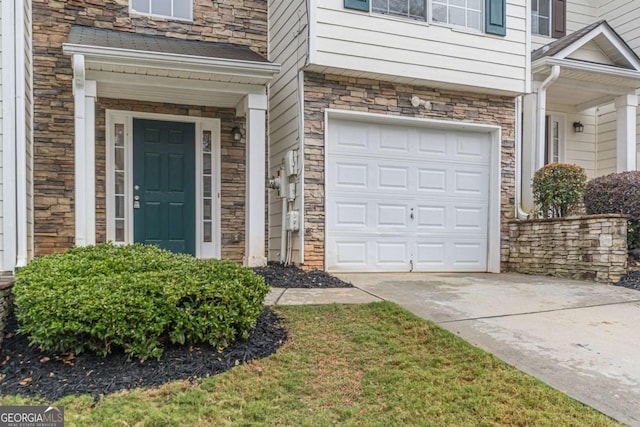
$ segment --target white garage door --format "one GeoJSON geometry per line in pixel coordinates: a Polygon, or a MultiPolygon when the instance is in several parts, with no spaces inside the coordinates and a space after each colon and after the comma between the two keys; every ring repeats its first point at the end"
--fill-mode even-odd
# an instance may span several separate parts
{"type": "Polygon", "coordinates": [[[385,271],[389,272],[414,271],[487,271],[489,194],[491,137],[486,133],[378,124],[355,121],[330,119],[326,158],[326,268],[330,271],[385,271]]]}

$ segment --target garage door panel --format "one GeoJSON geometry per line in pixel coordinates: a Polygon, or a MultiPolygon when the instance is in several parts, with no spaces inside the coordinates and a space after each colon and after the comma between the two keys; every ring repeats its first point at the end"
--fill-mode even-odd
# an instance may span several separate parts
{"type": "Polygon", "coordinates": [[[434,205],[429,204],[425,206],[418,206],[416,210],[416,227],[421,231],[444,231],[446,228],[447,207],[443,205],[439,206],[434,204],[434,205]]]}
{"type": "Polygon", "coordinates": [[[450,237],[425,237],[423,238],[418,238],[414,255],[414,271],[429,272],[456,271],[486,271],[486,263],[487,243],[486,239],[480,238],[477,240],[464,240],[460,241],[450,237]]]}
{"type": "Polygon", "coordinates": [[[339,188],[343,187],[350,188],[356,188],[360,190],[367,188],[368,182],[369,167],[367,164],[357,163],[337,162],[335,166],[335,180],[334,187],[339,188]]]}
{"type": "Polygon", "coordinates": [[[460,241],[451,243],[453,249],[452,264],[452,271],[469,270],[486,271],[486,265],[487,261],[486,257],[487,249],[487,239],[479,241],[461,242],[460,241]]]}
{"type": "Polygon", "coordinates": [[[368,221],[367,220],[368,214],[367,216],[368,208],[367,203],[358,203],[348,202],[336,202],[335,207],[336,212],[334,225],[341,227],[357,227],[361,229],[366,229],[368,221]]]}
{"type": "Polygon", "coordinates": [[[397,190],[409,190],[409,168],[407,167],[384,165],[379,165],[377,170],[378,184],[378,189],[397,190]]]}
{"type": "Polygon", "coordinates": [[[350,152],[356,151],[357,152],[361,151],[362,152],[368,151],[369,137],[366,131],[363,133],[362,125],[361,123],[353,122],[341,122],[336,124],[335,130],[332,134],[332,144],[335,149],[350,152]]]}
{"type": "MultiPolygon", "coordinates": [[[[391,153],[394,155],[409,155],[409,136],[407,130],[396,128],[398,127],[382,126],[380,132],[380,138],[377,147],[379,153],[391,153]]],[[[374,143],[369,145],[372,149],[375,147],[374,143]]]]}
{"type": "Polygon", "coordinates": [[[405,241],[386,241],[376,240],[374,244],[376,248],[376,267],[384,266],[388,268],[393,266],[398,267],[405,267],[410,254],[409,243],[405,241]]]}
{"type": "Polygon", "coordinates": [[[468,206],[454,206],[453,209],[453,220],[452,218],[453,231],[464,233],[475,232],[483,234],[486,234],[488,225],[487,210],[485,206],[470,207],[468,206]]]}
{"type": "Polygon", "coordinates": [[[454,184],[450,191],[466,196],[473,195],[486,199],[488,192],[488,185],[489,179],[487,171],[467,169],[457,169],[452,172],[454,178],[450,181],[454,184]]]}
{"type": "Polygon", "coordinates": [[[446,242],[443,241],[437,242],[438,241],[424,242],[425,241],[416,243],[416,248],[414,256],[414,271],[445,271],[446,264],[445,260],[446,256],[446,242]]]}
{"type": "Polygon", "coordinates": [[[487,148],[487,138],[478,138],[478,134],[464,133],[456,134],[455,154],[454,155],[456,159],[459,159],[472,162],[476,162],[489,165],[490,156],[490,152],[487,148]]]}
{"type": "Polygon", "coordinates": [[[448,136],[446,132],[434,130],[427,134],[423,132],[418,134],[417,154],[421,157],[425,157],[433,159],[444,160],[447,156],[448,136]]]}
{"type": "Polygon", "coordinates": [[[446,169],[420,167],[417,170],[417,190],[426,193],[445,193],[447,189],[447,173],[446,169]]]}

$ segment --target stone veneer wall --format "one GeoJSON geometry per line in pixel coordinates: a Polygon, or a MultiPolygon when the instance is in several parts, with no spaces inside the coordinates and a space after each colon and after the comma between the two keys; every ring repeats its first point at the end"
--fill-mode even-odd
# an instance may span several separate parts
{"type": "MultiPolygon", "coordinates": [[[[246,45],[266,57],[267,53],[267,0],[252,0],[194,1],[193,22],[187,22],[129,14],[129,0],[69,0],[63,1],[33,0],[34,119],[34,213],[35,256],[62,251],[73,246],[75,229],[74,208],[74,107],[72,91],[72,71],[69,56],[62,54],[62,46],[72,24],[186,39],[246,45]]],[[[229,229],[243,233],[245,228],[234,226],[245,220],[239,203],[244,206],[244,189],[223,200],[228,208],[222,223],[228,225],[224,230],[222,255],[237,260],[242,242],[229,242],[229,229]]],[[[234,157],[223,172],[223,187],[231,172],[243,175],[235,148],[229,147],[228,156],[234,157]]],[[[104,238],[104,195],[96,212],[102,216],[98,238],[104,238]]],[[[104,188],[103,175],[99,170],[97,186],[104,188]]],[[[97,154],[104,156],[103,143],[98,143],[97,154]]],[[[193,107],[179,107],[191,114],[193,107]]],[[[228,134],[227,123],[223,122],[223,133],[228,134]]],[[[104,157],[97,159],[104,169],[104,157]]],[[[142,108],[160,110],[156,105],[142,108]]],[[[179,108],[170,106],[166,109],[179,108]]]]}
{"type": "Polygon", "coordinates": [[[0,277],[0,348],[4,338],[4,333],[6,322],[6,320],[12,309],[13,297],[12,290],[14,282],[14,278],[8,278],[0,277]]]}
{"type": "Polygon", "coordinates": [[[236,109],[226,109],[123,100],[101,98],[96,104],[96,242],[106,241],[106,225],[105,120],[105,109],[188,116],[217,118],[221,120],[221,187],[220,191],[221,207],[221,257],[242,263],[245,250],[244,236],[245,232],[245,181],[246,171],[245,167],[246,147],[244,138],[239,142],[234,141],[231,131],[233,127],[239,127],[244,135],[245,119],[236,117],[236,109]]]}
{"type": "Polygon", "coordinates": [[[510,252],[508,270],[520,273],[544,275],[611,283],[616,282],[626,273],[627,261],[627,216],[614,214],[616,215],[596,215],[571,218],[539,219],[509,222],[509,232],[510,252]]]}
{"type": "Polygon", "coordinates": [[[508,221],[514,217],[514,149],[515,103],[514,98],[465,92],[457,92],[358,78],[306,72],[304,81],[305,183],[305,214],[303,232],[305,232],[304,267],[324,269],[324,235],[325,231],[324,206],[324,113],[327,108],[409,117],[427,118],[494,125],[501,126],[501,194],[501,268],[506,270],[508,255],[508,221]],[[431,109],[413,107],[410,101],[413,94],[433,104],[431,109]]]}

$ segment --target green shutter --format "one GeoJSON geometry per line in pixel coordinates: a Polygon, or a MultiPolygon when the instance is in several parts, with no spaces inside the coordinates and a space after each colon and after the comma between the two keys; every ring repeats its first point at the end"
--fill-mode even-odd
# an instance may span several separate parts
{"type": "Polygon", "coordinates": [[[344,8],[359,10],[368,12],[370,9],[369,4],[369,0],[344,0],[344,8]]]}
{"type": "Polygon", "coordinates": [[[485,24],[485,32],[487,33],[505,36],[506,34],[506,0],[486,0],[485,7],[486,5],[485,15],[486,19],[485,24]]]}

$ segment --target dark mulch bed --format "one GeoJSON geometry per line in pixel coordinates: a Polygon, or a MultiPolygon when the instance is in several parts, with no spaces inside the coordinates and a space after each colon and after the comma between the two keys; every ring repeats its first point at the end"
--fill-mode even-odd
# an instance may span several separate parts
{"type": "Polygon", "coordinates": [[[621,278],[615,285],[624,287],[632,289],[640,290],[640,271],[629,271],[626,275],[621,278]]]}
{"type": "Polygon", "coordinates": [[[254,268],[255,272],[263,277],[266,283],[273,287],[290,288],[340,288],[353,287],[353,285],[343,281],[323,271],[318,270],[304,271],[295,266],[287,266],[277,263],[270,263],[265,267],[254,268]]]}
{"type": "MultiPolygon", "coordinates": [[[[71,394],[90,394],[96,397],[126,389],[157,386],[176,380],[186,380],[205,377],[226,371],[241,363],[268,356],[276,351],[286,341],[287,333],[276,314],[266,308],[258,319],[256,326],[247,340],[238,341],[221,352],[206,345],[196,347],[168,346],[160,360],[150,359],[144,362],[129,359],[122,353],[101,357],[90,354],[72,355],[62,355],[45,352],[29,346],[25,336],[15,334],[17,324],[14,317],[10,317],[5,330],[6,334],[0,353],[0,394],[18,394],[32,396],[41,396],[52,401],[71,394]]],[[[352,287],[352,285],[321,271],[315,270],[306,272],[295,266],[285,266],[271,262],[268,266],[254,269],[270,286],[290,288],[327,288],[352,287]]]]}
{"type": "Polygon", "coordinates": [[[143,362],[135,360],[129,361],[125,354],[113,354],[104,358],[90,354],[72,355],[57,355],[29,347],[25,336],[15,334],[17,324],[14,317],[10,318],[6,328],[6,334],[0,354],[3,377],[0,381],[0,394],[17,394],[43,397],[52,401],[71,394],[90,394],[96,397],[124,389],[158,386],[176,380],[185,380],[205,377],[225,371],[241,363],[268,356],[276,351],[286,340],[287,333],[276,314],[266,308],[258,319],[256,326],[247,340],[238,341],[221,352],[207,345],[196,347],[172,346],[167,348],[160,360],[150,359],[143,362]]]}

